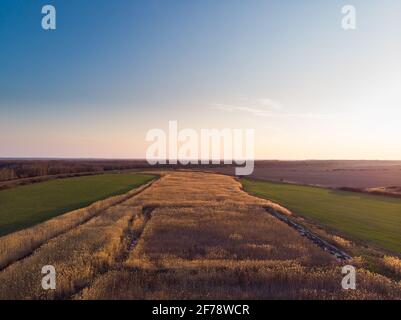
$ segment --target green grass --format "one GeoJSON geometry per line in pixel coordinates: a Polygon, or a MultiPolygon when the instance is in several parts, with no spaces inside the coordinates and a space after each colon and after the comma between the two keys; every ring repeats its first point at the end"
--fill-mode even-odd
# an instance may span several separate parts
{"type": "Polygon", "coordinates": [[[242,182],[245,190],[255,195],[269,199],[282,205],[289,209],[293,212],[302,216],[313,219],[321,224],[348,236],[352,239],[362,240],[382,247],[401,254],[401,199],[347,192],[314,187],[251,180],[243,179],[242,182]]]}
{"type": "Polygon", "coordinates": [[[116,195],[122,194],[128,191],[152,180],[155,176],[144,174],[127,174],[105,174],[72,178],[58,179],[45,182],[22,186],[0,191],[0,236],[34,225],[69,211],[84,207],[94,202],[116,195]]]}

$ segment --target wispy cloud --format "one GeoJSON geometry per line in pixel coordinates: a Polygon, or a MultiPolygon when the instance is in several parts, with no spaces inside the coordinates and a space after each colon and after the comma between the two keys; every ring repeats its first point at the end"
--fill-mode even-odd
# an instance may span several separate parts
{"type": "Polygon", "coordinates": [[[330,118],[334,115],[327,114],[323,114],[310,112],[300,113],[289,113],[283,112],[283,109],[280,103],[272,99],[267,98],[261,99],[251,99],[242,97],[241,103],[236,104],[216,103],[212,103],[212,108],[222,111],[227,112],[240,112],[248,114],[252,116],[259,117],[270,117],[293,118],[316,119],[330,118]]]}
{"type": "Polygon", "coordinates": [[[212,106],[216,109],[223,111],[230,112],[242,112],[249,113],[255,116],[261,116],[266,117],[271,115],[271,112],[267,110],[256,108],[244,106],[225,104],[217,103],[213,103],[212,106]]]}
{"type": "Polygon", "coordinates": [[[220,103],[213,103],[212,107],[219,110],[229,112],[241,112],[248,113],[254,116],[263,117],[269,117],[275,114],[271,111],[276,111],[281,110],[281,105],[276,101],[270,98],[252,99],[242,96],[241,95],[239,103],[232,104],[220,103]]]}
{"type": "Polygon", "coordinates": [[[275,110],[279,110],[281,109],[281,105],[278,102],[268,98],[264,98],[266,99],[258,99],[257,102],[261,105],[265,107],[267,107],[275,110]]]}

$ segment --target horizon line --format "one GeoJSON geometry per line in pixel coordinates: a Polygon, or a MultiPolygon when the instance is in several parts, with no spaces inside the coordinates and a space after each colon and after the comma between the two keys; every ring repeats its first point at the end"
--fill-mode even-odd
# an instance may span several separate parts
{"type": "MultiPolygon", "coordinates": [[[[67,160],[71,161],[76,160],[95,160],[126,161],[148,161],[144,158],[130,158],[118,157],[114,158],[104,157],[0,157],[0,161],[19,160],[36,160],[40,161],[59,160],[67,160]]],[[[399,162],[401,161],[401,159],[355,159],[333,158],[329,158],[319,159],[313,158],[305,159],[288,159],[266,158],[261,158],[257,159],[253,159],[253,161],[285,161],[289,162],[306,161],[368,161],[399,162]]],[[[203,159],[192,159],[200,162],[203,159]]],[[[223,162],[224,165],[224,159],[220,159],[219,161],[223,162]]],[[[213,158],[208,160],[212,163],[213,158]]],[[[236,161],[233,158],[232,161],[236,161]]],[[[163,158],[159,160],[164,160],[163,158]]],[[[169,161],[169,159],[166,160],[169,161]]]]}

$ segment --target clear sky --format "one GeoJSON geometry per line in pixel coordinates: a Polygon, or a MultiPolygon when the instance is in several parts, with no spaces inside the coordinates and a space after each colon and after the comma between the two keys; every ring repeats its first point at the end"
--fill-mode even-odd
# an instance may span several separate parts
{"type": "Polygon", "coordinates": [[[2,0],[0,6],[0,157],[80,157],[143,158],[148,144],[145,140],[146,131],[153,128],[167,128],[168,120],[178,120],[180,128],[254,128],[256,132],[256,157],[272,159],[401,159],[401,0],[321,0],[116,0],[112,1],[96,0],[2,0]],[[45,32],[41,27],[41,7],[46,4],[55,5],[57,12],[57,30],[45,32]],[[357,9],[357,30],[346,31],[341,28],[341,7],[352,3],[357,9]]]}

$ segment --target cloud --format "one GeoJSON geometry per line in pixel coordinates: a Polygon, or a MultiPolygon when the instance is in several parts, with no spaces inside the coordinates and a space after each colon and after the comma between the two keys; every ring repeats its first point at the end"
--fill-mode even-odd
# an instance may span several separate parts
{"type": "Polygon", "coordinates": [[[248,103],[244,104],[236,104],[214,103],[212,104],[212,108],[222,111],[227,112],[240,112],[249,114],[256,117],[269,117],[292,118],[315,119],[324,119],[330,118],[334,115],[326,114],[322,114],[309,112],[301,113],[288,113],[282,112],[282,106],[276,101],[268,98],[260,99],[251,99],[242,97],[241,101],[248,103]]]}
{"type": "Polygon", "coordinates": [[[267,107],[272,109],[279,110],[281,109],[281,105],[277,102],[271,99],[265,98],[267,99],[259,99],[257,100],[260,105],[267,107]]]}
{"type": "Polygon", "coordinates": [[[223,111],[232,112],[242,112],[249,113],[255,116],[261,116],[266,117],[270,115],[271,115],[269,111],[261,109],[244,106],[230,105],[229,104],[213,103],[212,106],[216,109],[223,111]]]}
{"type": "Polygon", "coordinates": [[[276,111],[281,110],[281,105],[276,101],[272,99],[268,98],[256,99],[252,99],[242,96],[240,103],[236,104],[214,103],[212,105],[213,108],[223,111],[230,112],[242,112],[252,114],[253,116],[264,117],[272,116],[273,115],[272,111],[276,111]]]}

